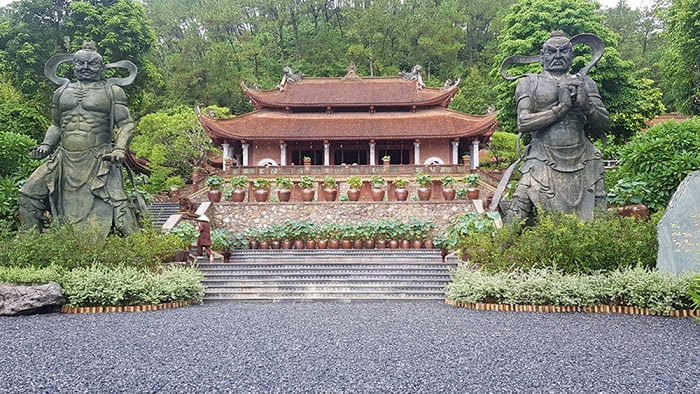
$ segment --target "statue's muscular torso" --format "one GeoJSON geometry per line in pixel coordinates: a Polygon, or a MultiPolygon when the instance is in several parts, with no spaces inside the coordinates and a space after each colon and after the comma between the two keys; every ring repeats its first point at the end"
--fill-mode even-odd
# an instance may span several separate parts
{"type": "Polygon", "coordinates": [[[69,84],[58,99],[57,108],[60,115],[61,141],[63,148],[69,151],[82,151],[112,142],[112,131],[109,130],[111,109],[112,104],[104,83],[100,82],[91,83],[79,82],[69,84]]]}

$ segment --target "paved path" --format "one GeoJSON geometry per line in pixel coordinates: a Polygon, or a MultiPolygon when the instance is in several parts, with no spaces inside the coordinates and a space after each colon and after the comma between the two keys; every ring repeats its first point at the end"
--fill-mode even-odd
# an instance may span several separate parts
{"type": "Polygon", "coordinates": [[[689,319],[595,314],[543,314],[478,311],[454,308],[438,303],[262,303],[201,306],[145,313],[86,315],[48,315],[0,319],[0,393],[57,392],[253,392],[257,393],[280,392],[387,392],[398,393],[551,392],[700,393],[700,325],[689,319]]]}

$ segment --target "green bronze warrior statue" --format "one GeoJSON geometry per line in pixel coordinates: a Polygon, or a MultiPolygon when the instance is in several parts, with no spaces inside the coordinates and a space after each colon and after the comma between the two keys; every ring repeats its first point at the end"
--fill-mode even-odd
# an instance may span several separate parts
{"type": "Polygon", "coordinates": [[[42,143],[30,151],[30,157],[37,159],[48,157],[34,172],[20,189],[18,199],[21,219],[25,225],[41,228],[48,217],[44,214],[48,210],[53,217],[64,217],[73,223],[93,229],[105,237],[112,231],[128,234],[138,229],[136,215],[123,188],[121,165],[125,158],[133,135],[134,123],[130,114],[122,87],[132,83],[136,75],[136,66],[127,60],[105,65],[92,42],[86,42],[76,54],[56,55],[46,63],[45,76],[61,86],[55,91],[52,101],[52,122],[42,143]],[[56,75],[57,67],[63,62],[73,62],[76,83],[56,75]],[[129,77],[105,79],[105,69],[118,67],[128,69],[129,77]]]}
{"type": "Polygon", "coordinates": [[[521,78],[516,87],[517,126],[520,133],[529,133],[532,138],[525,151],[520,168],[522,176],[514,192],[512,203],[504,216],[506,222],[527,219],[531,224],[538,210],[574,213],[581,219],[592,220],[595,207],[605,207],[604,171],[601,154],[590,141],[589,137],[604,137],[610,126],[609,115],[603,104],[596,83],[585,74],[602,56],[604,47],[600,38],[591,34],[580,34],[569,39],[560,31],[555,31],[544,44],[538,56],[512,56],[504,61],[500,72],[506,79],[513,80],[521,78]],[[569,71],[574,57],[573,46],[579,43],[588,44],[593,49],[593,61],[575,74],[569,71]],[[543,70],[540,74],[529,74],[512,77],[505,73],[505,67],[510,64],[523,64],[537,62],[542,62],[543,70]]]}

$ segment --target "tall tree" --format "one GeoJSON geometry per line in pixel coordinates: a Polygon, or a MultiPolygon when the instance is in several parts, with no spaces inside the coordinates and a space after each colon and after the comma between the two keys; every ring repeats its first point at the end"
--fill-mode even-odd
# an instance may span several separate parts
{"type": "Polygon", "coordinates": [[[700,3],[696,0],[673,0],[671,5],[666,15],[667,20],[666,41],[666,49],[662,62],[662,68],[664,76],[663,83],[675,109],[688,114],[700,114],[700,22],[700,3]]]}

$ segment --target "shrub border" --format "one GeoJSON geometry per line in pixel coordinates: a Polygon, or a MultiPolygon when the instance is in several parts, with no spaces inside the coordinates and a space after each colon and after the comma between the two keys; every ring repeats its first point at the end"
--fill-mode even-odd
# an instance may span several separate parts
{"type": "Polygon", "coordinates": [[[190,300],[186,301],[172,302],[158,304],[144,305],[120,306],[91,306],[79,307],[61,306],[61,313],[72,314],[86,314],[107,313],[120,312],[118,313],[129,312],[141,312],[161,310],[189,306],[199,302],[195,300],[190,300]]]}
{"type": "Polygon", "coordinates": [[[582,306],[568,305],[557,306],[553,305],[500,304],[488,303],[468,303],[446,299],[445,303],[451,306],[479,310],[510,312],[530,312],[553,313],[566,313],[575,312],[619,314],[638,315],[653,315],[677,317],[700,317],[700,309],[696,310],[671,310],[668,314],[664,313],[655,312],[648,308],[640,308],[631,306],[611,305],[582,306]]]}

